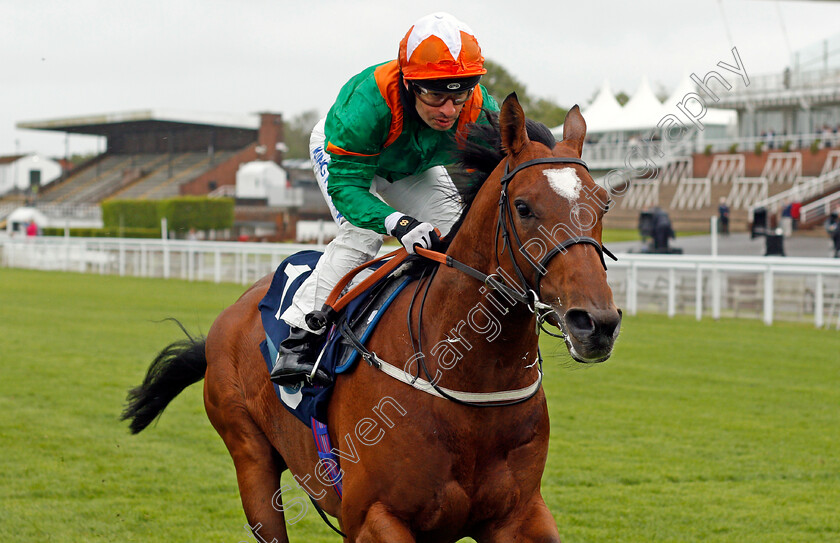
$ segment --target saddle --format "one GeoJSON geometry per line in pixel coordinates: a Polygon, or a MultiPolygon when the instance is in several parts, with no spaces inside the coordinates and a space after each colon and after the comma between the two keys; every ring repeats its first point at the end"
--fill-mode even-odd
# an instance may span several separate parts
{"type": "MultiPolygon", "coordinates": [[[[428,264],[417,259],[379,259],[357,269],[344,278],[332,293],[348,288],[353,275],[366,268],[375,271],[342,297],[337,294],[328,300],[330,328],[323,336],[318,363],[334,382],[336,376],[351,370],[358,361],[366,343],[389,305],[410,281],[416,278],[428,264]]],[[[296,292],[313,271],[322,253],[315,251],[303,251],[289,257],[280,264],[274,274],[270,287],[258,306],[266,337],[259,346],[270,373],[279,356],[277,345],[290,334],[290,326],[279,318],[290,305],[296,292]]],[[[310,428],[316,422],[325,422],[328,403],[333,386],[314,386],[307,383],[301,383],[294,387],[284,387],[274,384],[275,391],[283,406],[310,428]]]]}

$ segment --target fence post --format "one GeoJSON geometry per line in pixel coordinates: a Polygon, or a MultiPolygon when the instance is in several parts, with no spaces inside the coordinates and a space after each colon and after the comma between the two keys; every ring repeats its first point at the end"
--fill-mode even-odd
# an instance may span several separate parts
{"type": "Polygon", "coordinates": [[[162,239],[163,245],[163,276],[166,280],[170,278],[170,255],[169,244],[167,239],[162,239]]]}
{"type": "Polygon", "coordinates": [[[822,274],[817,274],[816,278],[815,299],[815,326],[820,329],[824,324],[824,307],[823,296],[824,282],[822,274]]]}
{"type": "Polygon", "coordinates": [[[773,269],[768,265],[764,273],[764,312],[763,319],[765,324],[771,325],[773,321],[773,269]]]}
{"type": "Polygon", "coordinates": [[[712,316],[715,320],[719,320],[721,315],[721,301],[722,293],[720,272],[717,268],[717,264],[715,263],[711,273],[712,289],[712,316]]]}
{"type": "Polygon", "coordinates": [[[146,243],[141,243],[140,248],[140,277],[148,277],[147,247],[146,243]]]}
{"type": "Polygon", "coordinates": [[[124,238],[120,238],[119,245],[119,276],[125,276],[126,262],[126,256],[124,238]]]}
{"type": "Polygon", "coordinates": [[[221,252],[219,248],[216,248],[214,255],[214,283],[221,283],[221,252]]]}
{"type": "Polygon", "coordinates": [[[669,268],[668,281],[668,304],[667,311],[668,317],[674,317],[675,313],[676,297],[676,281],[675,277],[676,273],[674,267],[669,268]]]}
{"type": "Polygon", "coordinates": [[[711,246],[711,255],[714,257],[718,256],[718,217],[713,215],[710,219],[711,246]]]}
{"type": "Polygon", "coordinates": [[[703,284],[702,286],[703,272],[699,263],[696,266],[696,277],[695,300],[695,317],[697,321],[700,321],[702,317],[703,307],[703,284]]]}

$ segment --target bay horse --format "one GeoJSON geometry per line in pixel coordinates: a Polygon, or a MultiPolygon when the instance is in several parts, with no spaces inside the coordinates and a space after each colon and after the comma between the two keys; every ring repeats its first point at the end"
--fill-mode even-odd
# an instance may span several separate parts
{"type": "MultiPolygon", "coordinates": [[[[143,384],[131,391],[124,415],[135,434],[151,423],[183,388],[204,378],[204,401],[208,417],[232,455],[244,511],[251,529],[264,541],[288,542],[284,513],[300,512],[282,503],[281,473],[287,469],[324,511],[337,518],[346,541],[365,543],[453,542],[468,536],[481,543],[560,541],[557,526],[539,491],[549,443],[549,419],[538,360],[538,325],[545,321],[561,330],[572,358],[581,363],[601,362],[610,356],[622,320],[607,283],[601,241],[601,219],[608,206],[608,191],[596,185],[580,157],[587,128],[577,105],[568,114],[559,144],[545,127],[528,120],[514,94],[504,100],[495,129],[499,143],[473,146],[472,161],[486,177],[470,200],[445,255],[448,263],[400,292],[366,345],[380,359],[401,365],[414,360],[432,383],[424,390],[394,379],[361,360],[352,372],[337,377],[329,406],[328,423],[331,441],[340,456],[342,497],[332,490],[309,430],[279,403],[258,346],[265,336],[257,307],[272,279],[263,277],[217,317],[205,339],[182,340],[165,348],[150,367],[143,384]],[[482,406],[470,400],[485,395],[497,399],[482,406]],[[500,392],[528,390],[528,395],[500,392]]],[[[406,374],[419,375],[419,367],[406,369],[406,374]]]]}

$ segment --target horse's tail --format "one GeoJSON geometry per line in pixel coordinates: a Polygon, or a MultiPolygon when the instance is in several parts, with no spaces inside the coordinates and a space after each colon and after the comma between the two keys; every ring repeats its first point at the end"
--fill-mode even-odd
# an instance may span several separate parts
{"type": "Polygon", "coordinates": [[[185,388],[203,379],[207,367],[204,338],[194,338],[187,333],[188,339],[174,342],[160,351],[150,366],[142,384],[128,392],[127,405],[121,416],[121,420],[130,420],[130,429],[133,434],[139,433],[155,420],[172,400],[185,388]]]}

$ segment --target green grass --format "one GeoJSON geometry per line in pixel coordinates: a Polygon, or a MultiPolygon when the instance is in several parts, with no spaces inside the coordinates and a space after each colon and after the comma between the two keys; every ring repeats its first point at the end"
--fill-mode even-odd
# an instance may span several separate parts
{"type": "MultiPolygon", "coordinates": [[[[608,244],[613,243],[629,241],[640,241],[641,238],[637,229],[604,229],[602,233],[602,240],[604,244],[608,244]]],[[[686,237],[702,235],[708,235],[709,231],[678,231],[676,233],[677,237],[686,237]]]]}
{"type": "MultiPolygon", "coordinates": [[[[840,541],[840,333],[787,323],[766,327],[760,321],[671,319],[649,315],[626,319],[614,356],[609,362],[585,370],[571,364],[561,345],[546,337],[546,392],[552,419],[552,440],[542,490],[565,542],[720,541],[755,542],[840,541]]],[[[0,541],[238,542],[249,539],[244,529],[232,461],[204,415],[200,385],[192,386],[176,399],[156,426],[135,437],[118,420],[127,389],[137,384],[156,351],[182,334],[173,324],[154,322],[168,316],[180,318],[190,330],[206,332],[216,315],[245,289],[241,286],[0,269],[0,541]]],[[[294,542],[338,541],[312,511],[290,530],[294,542]]]]}

